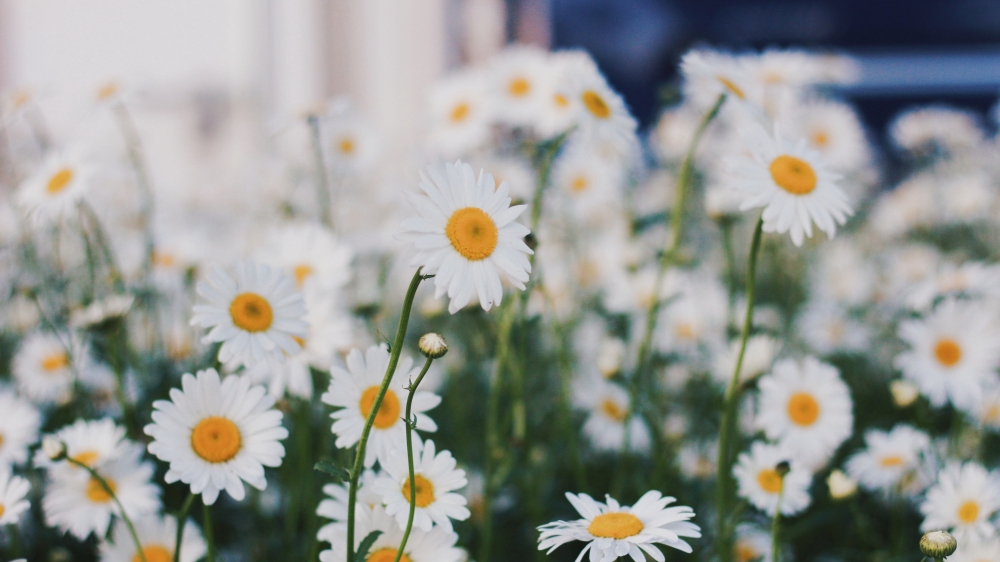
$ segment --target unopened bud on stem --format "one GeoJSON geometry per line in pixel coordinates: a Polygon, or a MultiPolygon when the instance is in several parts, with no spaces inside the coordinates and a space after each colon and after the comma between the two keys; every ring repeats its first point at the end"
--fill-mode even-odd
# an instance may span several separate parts
{"type": "Polygon", "coordinates": [[[957,541],[953,535],[946,531],[931,531],[924,534],[920,541],[919,545],[921,552],[925,555],[934,559],[939,562],[954,553],[957,548],[957,541]]]}
{"type": "Polygon", "coordinates": [[[437,359],[444,356],[448,350],[448,344],[444,337],[440,334],[431,332],[424,335],[419,339],[418,347],[422,354],[431,359],[437,359]]]}
{"type": "Polygon", "coordinates": [[[42,449],[45,455],[52,461],[60,461],[65,459],[67,454],[67,448],[64,442],[52,436],[46,436],[42,442],[42,449]]]}

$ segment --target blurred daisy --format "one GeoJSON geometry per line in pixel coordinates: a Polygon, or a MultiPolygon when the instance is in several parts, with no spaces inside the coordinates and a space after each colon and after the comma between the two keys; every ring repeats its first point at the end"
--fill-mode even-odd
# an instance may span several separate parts
{"type": "Polygon", "coordinates": [[[749,523],[744,523],[737,526],[733,557],[736,562],[765,562],[772,559],[772,540],[769,532],[749,523]]]}
{"type": "Polygon", "coordinates": [[[1000,429],[1000,379],[994,378],[994,381],[988,385],[977,401],[971,412],[973,417],[981,426],[991,429],[995,431],[1000,429]]]}
{"type": "Polygon", "coordinates": [[[71,360],[71,354],[62,338],[70,338],[65,334],[61,337],[51,333],[38,331],[25,337],[12,361],[11,369],[18,386],[19,391],[36,403],[62,403],[69,399],[73,383],[76,377],[71,360]]]}
{"type": "Polygon", "coordinates": [[[855,171],[867,164],[870,159],[869,147],[859,118],[855,110],[847,104],[825,100],[823,101],[812,101],[801,106],[796,113],[796,117],[789,121],[795,128],[794,134],[806,138],[809,148],[819,152],[832,169],[844,172],[855,171]]]}
{"type": "Polygon", "coordinates": [[[195,306],[191,324],[212,329],[203,339],[203,343],[222,342],[218,359],[224,363],[235,359],[249,366],[265,361],[283,362],[285,354],[297,354],[302,348],[294,338],[304,338],[307,334],[304,318],[306,311],[302,294],[295,290],[293,277],[266,266],[249,261],[238,264],[235,281],[219,266],[213,265],[208,275],[208,281],[197,283],[197,291],[207,302],[195,306]]]}
{"type": "Polygon", "coordinates": [[[312,223],[297,223],[276,228],[270,235],[268,240],[260,254],[260,261],[293,277],[297,288],[302,291],[306,286],[314,284],[326,290],[341,288],[351,280],[353,252],[349,247],[338,240],[331,231],[320,225],[312,223]]]}
{"type": "Polygon", "coordinates": [[[613,498],[606,496],[606,503],[598,502],[585,493],[575,495],[567,492],[566,497],[583,518],[572,521],[556,521],[539,527],[539,550],[547,550],[547,555],[563,544],[575,541],[582,541],[587,543],[579,555],[578,560],[589,550],[591,560],[610,562],[628,556],[635,560],[644,560],[645,554],[659,562],[665,560],[663,553],[654,545],[662,544],[690,554],[693,548],[680,537],[701,538],[700,528],[689,521],[695,515],[692,509],[686,506],[666,507],[676,500],[672,497],[664,497],[659,491],[648,491],[632,507],[622,506],[613,498]]]}
{"type": "Polygon", "coordinates": [[[821,300],[806,303],[802,308],[796,320],[796,324],[803,339],[818,354],[827,355],[837,352],[860,352],[866,349],[870,342],[870,330],[869,326],[852,317],[846,307],[833,301],[821,300]]]}
{"type": "MultiPolygon", "coordinates": [[[[151,515],[133,521],[136,533],[146,562],[168,562],[174,560],[174,549],[176,541],[177,521],[174,517],[165,517],[158,515],[151,515]]],[[[99,547],[102,562],[136,562],[140,559],[134,543],[123,520],[118,519],[112,529],[111,541],[102,541],[99,547]]],[[[195,524],[189,521],[184,525],[179,558],[179,562],[195,562],[203,557],[207,552],[207,546],[195,524]]]]}
{"type": "Polygon", "coordinates": [[[614,148],[617,154],[626,155],[633,151],[637,143],[636,133],[637,123],[628,110],[623,99],[612,90],[595,66],[589,67],[580,65],[576,72],[566,75],[559,92],[577,103],[577,122],[582,138],[587,142],[594,143],[607,142],[614,148]]]}
{"type": "Polygon", "coordinates": [[[905,288],[901,297],[912,310],[924,311],[930,309],[938,298],[944,296],[996,297],[1000,295],[1000,265],[991,264],[975,261],[967,261],[959,265],[946,262],[939,264],[936,271],[929,271],[920,279],[915,280],[910,287],[905,288]]]}
{"type": "Polygon", "coordinates": [[[0,466],[0,525],[16,525],[22,514],[30,508],[30,502],[26,499],[31,487],[26,479],[12,475],[8,468],[0,466]]]}
{"type": "Polygon", "coordinates": [[[664,281],[664,298],[671,299],[661,307],[655,337],[656,344],[662,352],[675,352],[690,355],[724,346],[728,297],[716,274],[708,270],[684,271],[675,269],[668,272],[664,281]]]}
{"type": "MultiPolygon", "coordinates": [[[[371,547],[366,562],[393,562],[400,546],[403,533],[395,519],[380,506],[371,509],[363,507],[358,507],[355,535],[355,550],[367,535],[374,531],[382,531],[371,547]]],[[[465,553],[455,546],[458,536],[454,533],[438,526],[428,531],[414,527],[411,532],[399,562],[459,562],[465,559],[465,553]]],[[[320,558],[321,562],[346,562],[346,529],[343,534],[332,538],[331,543],[332,548],[321,553],[320,558]]]]}
{"type": "Polygon", "coordinates": [[[553,170],[553,194],[558,196],[573,218],[583,221],[589,221],[594,215],[605,216],[609,207],[619,206],[623,198],[623,187],[624,181],[620,167],[587,150],[578,148],[565,151],[558,159],[553,170]]]}
{"type": "Polygon", "coordinates": [[[951,298],[945,300],[923,319],[900,322],[898,336],[911,348],[895,357],[894,365],[903,372],[904,377],[914,382],[935,407],[941,407],[950,401],[955,407],[967,411],[973,408],[985,385],[989,383],[1000,360],[1000,342],[991,336],[998,324],[992,312],[976,302],[962,302],[951,298]]]}
{"type": "Polygon", "coordinates": [[[38,435],[41,424],[41,414],[28,402],[20,398],[11,391],[0,389],[0,412],[4,412],[0,419],[0,469],[7,468],[13,465],[24,463],[28,457],[28,447],[32,445],[38,441],[38,435]]]}
{"type": "Polygon", "coordinates": [[[594,448],[601,451],[616,452],[621,451],[627,438],[631,452],[647,452],[651,442],[649,430],[640,415],[630,415],[631,406],[628,393],[619,386],[599,376],[594,375],[577,378],[573,386],[573,405],[589,411],[582,430],[594,448]]]}
{"type": "MultiPolygon", "coordinates": [[[[76,420],[72,425],[64,427],[51,436],[65,445],[67,457],[91,468],[95,468],[118,457],[126,451],[129,442],[125,438],[126,432],[124,428],[116,425],[113,419],[107,418],[98,420],[76,420]]],[[[36,453],[34,460],[35,465],[55,470],[62,474],[78,474],[86,472],[74,464],[67,462],[53,463],[42,449],[36,453]]]]}
{"type": "Polygon", "coordinates": [[[514,46],[506,49],[493,58],[491,70],[490,91],[496,98],[495,105],[498,119],[512,126],[532,126],[537,120],[548,91],[546,87],[546,74],[552,70],[547,63],[547,53],[537,48],[525,46],[514,46]]]}
{"type": "Polygon", "coordinates": [[[526,256],[533,253],[522,240],[530,231],[515,220],[526,208],[522,205],[511,207],[506,183],[496,187],[492,175],[481,172],[477,180],[471,166],[460,161],[453,164],[445,164],[443,168],[429,167],[420,184],[423,195],[408,193],[408,199],[418,215],[404,220],[400,237],[415,244],[416,252],[409,264],[424,267],[423,274],[435,274],[436,299],[447,293],[450,300],[449,310],[453,315],[477,294],[482,308],[487,311],[502,301],[503,291],[499,271],[503,272],[511,283],[523,290],[531,268],[526,256]]]}
{"type": "Polygon", "coordinates": [[[716,466],[718,449],[717,444],[713,443],[706,445],[685,442],[678,451],[678,463],[681,471],[684,476],[691,479],[706,480],[713,478],[716,472],[716,466]]]}
{"type": "Polygon", "coordinates": [[[865,449],[851,457],[846,464],[847,471],[852,478],[856,479],[863,488],[873,491],[920,493],[933,479],[934,475],[924,474],[924,457],[931,452],[931,441],[927,434],[910,426],[901,424],[896,426],[889,432],[872,429],[865,432],[865,449]]]}
{"type": "Polygon", "coordinates": [[[855,306],[862,305],[870,300],[874,291],[877,275],[874,264],[866,258],[859,243],[855,238],[848,236],[832,241],[818,257],[816,266],[810,269],[814,294],[846,305],[855,306]]]}
{"type": "Polygon", "coordinates": [[[921,155],[932,154],[937,151],[948,153],[969,149],[982,144],[984,135],[977,118],[974,112],[939,106],[922,108],[908,111],[901,114],[890,124],[889,133],[894,143],[904,150],[921,155]]]}
{"type": "Polygon", "coordinates": [[[34,224],[39,225],[53,222],[77,212],[77,205],[83,198],[94,176],[94,169],[79,154],[53,154],[47,158],[38,171],[22,183],[15,195],[17,202],[34,224]]]}
{"type": "Polygon", "coordinates": [[[757,426],[764,431],[768,439],[779,441],[782,447],[806,467],[815,470],[825,464],[834,451],[852,434],[853,418],[850,391],[835,367],[808,356],[800,362],[790,359],[784,359],[775,363],[771,373],[761,378],[758,384],[760,391],[758,407],[757,426]]]}
{"type": "MultiPolygon", "coordinates": [[[[780,342],[772,337],[762,334],[756,334],[748,338],[745,350],[740,376],[741,383],[753,380],[762,375],[770,369],[780,347],[780,342]]],[[[732,340],[726,350],[716,354],[712,370],[713,377],[719,384],[728,385],[732,378],[742,343],[738,340],[732,340]]]]}
{"type": "MultiPolygon", "coordinates": [[[[435,525],[450,531],[452,527],[451,519],[462,522],[470,517],[466,497],[453,491],[463,488],[467,483],[464,469],[456,469],[456,461],[449,451],[436,452],[434,442],[430,440],[422,443],[417,438],[414,442],[414,469],[416,493],[414,523],[415,527],[428,531],[435,525]]],[[[406,448],[398,448],[383,467],[384,475],[374,482],[374,489],[380,496],[388,514],[395,517],[401,529],[405,529],[409,517],[410,501],[410,484],[406,448]]]]}
{"type": "Polygon", "coordinates": [[[741,100],[748,100],[751,93],[756,100],[758,93],[752,90],[754,84],[745,60],[721,52],[705,49],[696,49],[685,53],[681,60],[680,68],[684,78],[685,97],[689,99],[698,107],[709,108],[722,93],[741,100]]]}
{"type": "Polygon", "coordinates": [[[733,154],[728,159],[731,186],[744,194],[741,211],[763,206],[764,232],[789,233],[794,244],[800,247],[805,237],[811,237],[813,223],[830,237],[834,236],[837,224],[843,225],[853,212],[846,195],[835,183],[839,176],[828,170],[819,153],[807,147],[804,139],[796,143],[783,139],[777,129],[772,137],[761,125],[749,124],[741,130],[745,146],[752,155],[733,154]]]}
{"type": "MultiPolygon", "coordinates": [[[[349,493],[348,484],[327,484],[322,487],[326,498],[320,501],[317,510],[317,514],[332,521],[319,529],[318,536],[319,540],[332,543],[337,540],[343,540],[345,536],[349,499],[349,493]]],[[[382,496],[375,491],[374,484],[378,477],[374,470],[366,469],[361,474],[357,496],[357,505],[372,509],[378,506],[382,506],[382,496]]]]}
{"type": "MultiPolygon", "coordinates": [[[[337,435],[336,446],[340,448],[352,447],[360,440],[367,418],[370,414],[388,366],[390,355],[387,349],[371,345],[364,354],[358,349],[352,349],[346,359],[347,370],[335,365],[331,370],[331,381],[329,389],[321,398],[324,403],[341,408],[330,415],[335,421],[332,426],[332,432],[337,435]]],[[[412,358],[404,356],[399,358],[399,363],[374,420],[367,447],[364,467],[372,467],[377,459],[383,467],[389,462],[391,452],[405,443],[406,424],[401,415],[408,395],[404,387],[419,374],[420,367],[414,367],[412,358]]],[[[416,420],[416,430],[433,432],[437,430],[437,425],[425,412],[437,406],[442,401],[440,397],[430,392],[418,391],[413,398],[412,413],[416,420]]]]}
{"type": "Polygon", "coordinates": [[[1000,539],[993,538],[988,540],[982,540],[960,541],[957,549],[952,555],[947,558],[948,562],[991,562],[996,560],[1000,560],[1000,539]]]}
{"type": "Polygon", "coordinates": [[[362,119],[345,99],[332,100],[327,115],[322,117],[322,131],[327,154],[333,167],[338,171],[354,173],[366,170],[374,164],[378,156],[379,149],[376,134],[372,127],[362,119]]]}
{"type": "Polygon", "coordinates": [[[489,139],[491,122],[495,113],[491,98],[488,94],[488,79],[482,70],[468,70],[447,77],[435,85],[430,94],[430,123],[431,129],[428,140],[431,146],[444,157],[456,157],[467,153],[481,146],[489,139]]]}
{"type": "MultiPolygon", "coordinates": [[[[56,477],[48,484],[42,504],[47,523],[84,541],[92,532],[102,537],[106,534],[113,515],[119,515],[119,510],[112,497],[99,481],[81,470],[74,473],[56,477]]],[[[136,519],[141,516],[157,512],[160,508],[160,488],[151,482],[154,470],[152,464],[139,461],[143,450],[139,446],[134,445],[126,448],[121,455],[94,468],[105,481],[130,518],[136,519]]]]}
{"type": "Polygon", "coordinates": [[[794,515],[806,509],[811,502],[809,491],[812,480],[812,473],[779,446],[754,441],[749,452],[741,453],[732,471],[737,481],[739,495],[770,516],[774,516],[778,509],[779,495],[781,499],[780,508],[781,513],[787,516],[794,515]],[[788,461],[791,470],[782,478],[776,470],[777,464],[788,461]]]}
{"type": "Polygon", "coordinates": [[[241,501],[245,495],[243,481],[260,490],[266,489],[264,466],[279,467],[286,452],[280,441],[288,436],[288,431],[281,425],[283,414],[273,407],[274,399],[260,386],[251,386],[249,378],[233,375],[221,380],[214,368],[197,372],[197,376],[186,374],[182,377],[182,389],[170,389],[171,401],[159,400],[153,403],[152,424],[147,425],[143,431],[154,439],[148,446],[149,452],[171,465],[164,478],[167,483],[180,481],[190,485],[192,493],[201,494],[205,504],[212,505],[223,488],[234,500],[241,501]]]}
{"type": "Polygon", "coordinates": [[[925,501],[919,507],[925,518],[921,526],[922,531],[942,529],[950,530],[959,541],[990,538],[996,536],[997,530],[992,521],[994,515],[1000,508],[1000,478],[995,474],[986,470],[983,466],[973,462],[962,464],[951,460],[938,476],[937,484],[928,490],[925,501]]]}
{"type": "Polygon", "coordinates": [[[568,131],[574,126],[580,107],[580,100],[570,97],[565,91],[565,84],[573,82],[576,76],[582,73],[598,73],[595,61],[583,50],[565,50],[550,53],[548,62],[549,66],[545,81],[542,86],[542,92],[539,114],[535,129],[536,133],[543,138],[551,138],[568,131]]]}

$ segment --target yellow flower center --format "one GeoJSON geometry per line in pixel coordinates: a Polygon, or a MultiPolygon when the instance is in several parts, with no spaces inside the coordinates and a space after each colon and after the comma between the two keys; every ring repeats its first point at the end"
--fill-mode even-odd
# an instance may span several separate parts
{"type": "Polygon", "coordinates": [[[734,549],[735,559],[739,562],[752,562],[762,557],[762,554],[756,550],[753,546],[744,541],[738,541],[734,549]]]}
{"type": "Polygon", "coordinates": [[[812,144],[817,147],[826,147],[829,143],[829,137],[827,133],[823,131],[816,131],[812,136],[812,144]]]}
{"type": "Polygon", "coordinates": [[[1,502],[0,505],[0,517],[2,517],[5,511],[5,508],[3,504],[1,502]]]}
{"type": "MultiPolygon", "coordinates": [[[[400,418],[400,403],[395,393],[391,389],[386,391],[384,397],[374,420],[374,427],[381,429],[387,429],[393,427],[400,418]]],[[[359,405],[362,416],[367,419],[370,414],[379,390],[379,386],[371,386],[362,393],[359,405]]]]}
{"type": "Polygon", "coordinates": [[[771,162],[769,170],[773,180],[780,188],[794,195],[805,195],[810,193],[815,189],[817,182],[817,176],[811,165],[804,160],[790,155],[780,155],[771,162]]]}
{"type": "Polygon", "coordinates": [[[116,95],[119,91],[119,85],[115,82],[109,82],[100,88],[98,91],[97,97],[99,101],[105,101],[111,98],[116,95]]]}
{"type": "Polygon", "coordinates": [[[450,120],[454,123],[459,123],[465,120],[468,116],[470,112],[470,106],[466,103],[462,102],[454,106],[449,116],[450,120]]]}
{"type": "Polygon", "coordinates": [[[588,526],[588,530],[593,536],[603,538],[623,539],[629,537],[637,535],[643,531],[645,525],[635,516],[628,513],[615,512],[602,514],[595,517],[588,526]]]}
{"type": "Polygon", "coordinates": [[[694,340],[697,336],[697,332],[691,324],[687,322],[679,322],[674,329],[675,334],[679,339],[686,340],[694,340]]]}
{"type": "Polygon", "coordinates": [[[273,321],[273,312],[270,304],[265,298],[255,293],[248,292],[237,295],[233,300],[229,310],[233,322],[236,327],[251,332],[261,332],[269,329],[273,321]]]}
{"type": "Polygon", "coordinates": [[[569,100],[564,95],[556,93],[553,98],[554,103],[558,108],[563,109],[569,106],[569,100]]]}
{"type": "Polygon", "coordinates": [[[571,191],[578,193],[582,192],[589,186],[589,182],[585,176],[578,176],[571,181],[570,186],[571,191]]]}
{"type": "Polygon", "coordinates": [[[805,392],[799,392],[792,395],[787,404],[787,410],[789,417],[795,424],[805,427],[809,426],[816,422],[820,413],[820,406],[816,399],[810,394],[805,392]]]}
{"type": "Polygon", "coordinates": [[[0,449],[2,449],[4,441],[4,436],[1,432],[0,434],[0,449]]]}
{"type": "Polygon", "coordinates": [[[44,357],[41,364],[43,370],[49,373],[68,367],[69,361],[68,357],[66,353],[56,353],[44,357]]]}
{"type": "MultiPolygon", "coordinates": [[[[422,508],[426,507],[435,501],[434,488],[434,484],[421,475],[415,475],[416,506],[422,508]]],[[[410,480],[408,477],[402,487],[402,492],[408,503],[411,501],[410,490],[410,480]]]]}
{"type": "Polygon", "coordinates": [[[601,410],[605,415],[613,420],[620,422],[624,421],[628,415],[628,411],[622,408],[615,402],[609,398],[605,398],[600,405],[601,410]]]}
{"type": "Polygon", "coordinates": [[[103,477],[107,485],[107,489],[95,478],[91,477],[88,482],[86,493],[88,499],[95,503],[106,503],[112,500],[112,495],[108,493],[108,489],[114,494],[117,490],[116,484],[111,478],[103,477]]]}
{"type": "Polygon", "coordinates": [[[977,521],[979,516],[980,510],[978,503],[972,499],[962,504],[959,508],[957,514],[959,521],[964,524],[971,524],[977,521]]]}
{"type": "Polygon", "coordinates": [[[172,254],[168,253],[154,252],[152,259],[153,264],[161,267],[170,268],[174,266],[176,262],[176,257],[172,254]]]}
{"type": "Polygon", "coordinates": [[[235,457],[242,447],[242,439],[240,431],[234,422],[224,417],[213,416],[202,419],[193,429],[191,435],[191,445],[196,454],[210,463],[219,463],[226,462],[235,457]]]}
{"type": "MultiPolygon", "coordinates": [[[[173,559],[172,552],[165,547],[158,545],[151,545],[143,548],[142,553],[146,562],[171,562],[173,559]]],[[[138,553],[132,557],[131,562],[142,562],[142,556],[141,558],[138,553]]]]}
{"type": "Polygon", "coordinates": [[[770,494],[776,494],[780,493],[783,485],[783,479],[774,468],[769,468],[760,471],[757,476],[758,483],[763,490],[770,494]]]}
{"type": "MultiPolygon", "coordinates": [[[[388,548],[383,548],[370,553],[365,562],[394,562],[397,553],[396,549],[390,547],[388,548]]],[[[412,562],[411,558],[405,554],[400,557],[399,562],[412,562]]]]}
{"type": "Polygon", "coordinates": [[[301,264],[293,267],[293,274],[299,287],[302,287],[307,277],[308,277],[314,273],[314,268],[307,264],[301,264]]]}
{"type": "Polygon", "coordinates": [[[100,455],[99,453],[93,450],[86,450],[72,457],[73,460],[88,467],[93,468],[100,455]]]}
{"type": "Polygon", "coordinates": [[[508,89],[511,95],[517,97],[522,97],[526,95],[530,92],[531,86],[529,81],[522,77],[518,77],[510,81],[508,89]]]}
{"type": "Polygon", "coordinates": [[[596,117],[600,119],[605,119],[611,116],[611,111],[609,107],[602,97],[592,90],[587,90],[582,95],[582,101],[589,112],[596,117]]]}
{"type": "Polygon", "coordinates": [[[956,341],[948,338],[942,338],[936,344],[934,350],[935,357],[942,366],[949,367],[953,367],[961,360],[962,354],[962,348],[956,341]]]}
{"type": "Polygon", "coordinates": [[[720,83],[724,86],[726,90],[735,95],[741,99],[746,99],[746,96],[742,89],[740,88],[733,82],[724,76],[718,74],[717,78],[720,83]]]}
{"type": "Polygon", "coordinates": [[[59,193],[65,189],[72,180],[74,176],[74,171],[68,168],[63,168],[54,174],[50,179],[47,185],[46,190],[51,196],[59,193]]]}
{"type": "Polygon", "coordinates": [[[341,153],[349,155],[354,153],[355,149],[356,149],[354,141],[350,138],[345,137],[341,139],[338,146],[341,153]]]}
{"type": "Polygon", "coordinates": [[[897,455],[890,455],[892,456],[883,457],[880,461],[880,465],[885,468],[892,468],[901,466],[905,464],[905,460],[901,456],[897,455]]]}
{"type": "MultiPolygon", "coordinates": [[[[996,423],[1000,418],[1000,404],[994,404],[989,406],[983,415],[983,421],[989,423],[996,423]]],[[[0,444],[2,444],[1,440],[0,444]]]]}
{"type": "Polygon", "coordinates": [[[465,207],[454,212],[446,225],[445,232],[452,245],[457,252],[470,261],[478,261],[491,256],[498,242],[498,229],[490,216],[477,207],[465,207]]]}

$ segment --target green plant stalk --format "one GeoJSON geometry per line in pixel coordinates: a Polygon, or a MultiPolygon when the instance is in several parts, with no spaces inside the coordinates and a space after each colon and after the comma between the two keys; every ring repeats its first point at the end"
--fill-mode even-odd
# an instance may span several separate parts
{"type": "Polygon", "coordinates": [[[10,542],[10,555],[17,559],[21,556],[21,544],[19,530],[16,523],[11,523],[7,525],[7,529],[10,542]]]}
{"type": "Polygon", "coordinates": [[[139,218],[144,232],[144,251],[142,269],[144,276],[148,277],[151,270],[154,257],[154,239],[152,221],[154,206],[154,196],[142,147],[141,138],[128,110],[124,103],[119,100],[112,105],[113,112],[126,145],[127,154],[136,175],[140,198],[139,218]]]}
{"type": "Polygon", "coordinates": [[[328,228],[333,228],[331,213],[332,209],[330,186],[322,145],[322,138],[319,117],[315,115],[309,115],[306,120],[310,130],[310,136],[316,170],[317,186],[317,197],[321,222],[328,228]]]}
{"type": "Polygon", "coordinates": [[[203,531],[207,546],[207,553],[206,562],[215,562],[215,552],[216,552],[211,514],[211,505],[204,503],[204,499],[202,496],[203,510],[203,531]]]}
{"type": "Polygon", "coordinates": [[[137,551],[137,554],[141,562],[147,562],[143,549],[132,522],[113,490],[105,479],[93,469],[84,463],[70,457],[66,457],[66,460],[72,464],[87,471],[91,478],[97,481],[103,489],[111,498],[120,511],[120,515],[125,523],[137,551]]]}
{"type": "Polygon", "coordinates": [[[177,527],[175,539],[175,546],[173,552],[173,562],[179,562],[183,536],[183,532],[188,514],[195,498],[195,494],[190,491],[183,504],[181,509],[177,516],[177,527]]]}
{"type": "Polygon", "coordinates": [[[124,292],[125,286],[123,279],[117,265],[112,249],[98,217],[96,213],[90,205],[85,201],[81,201],[78,205],[83,216],[89,223],[98,246],[102,251],[108,267],[111,280],[118,292],[124,292]]]}
{"type": "Polygon", "coordinates": [[[732,434],[735,430],[736,411],[739,403],[740,389],[739,381],[747,343],[752,327],[752,323],[755,293],[755,282],[756,268],[762,237],[763,219],[759,218],[752,239],[748,266],[747,289],[747,309],[742,329],[739,352],[733,374],[725,393],[722,416],[720,423],[719,446],[717,461],[716,494],[716,506],[717,526],[716,545],[717,555],[721,562],[730,562],[732,555],[732,537],[727,513],[730,502],[731,461],[733,456],[730,452],[732,434]]]}
{"type": "Polygon", "coordinates": [[[416,506],[416,494],[415,471],[413,453],[412,435],[415,428],[415,421],[411,416],[413,398],[419,385],[433,362],[433,358],[427,357],[424,365],[416,380],[409,386],[404,420],[407,425],[406,441],[408,462],[408,478],[410,497],[408,518],[404,533],[393,562],[399,562],[404,552],[412,528],[416,506]]]}
{"type": "Polygon", "coordinates": [[[351,477],[349,490],[347,532],[347,562],[354,562],[355,554],[354,536],[356,515],[355,510],[360,477],[363,467],[367,443],[375,418],[380,409],[383,400],[395,371],[402,349],[415,294],[421,281],[431,276],[422,276],[422,268],[418,268],[410,282],[404,301],[398,326],[387,369],[366,421],[360,440],[357,447],[357,452],[351,473],[351,477]]]}
{"type": "Polygon", "coordinates": [[[781,513],[780,511],[784,493],[784,477],[782,477],[781,487],[779,491],[775,514],[772,521],[771,532],[772,562],[780,562],[779,543],[779,532],[781,513]]]}

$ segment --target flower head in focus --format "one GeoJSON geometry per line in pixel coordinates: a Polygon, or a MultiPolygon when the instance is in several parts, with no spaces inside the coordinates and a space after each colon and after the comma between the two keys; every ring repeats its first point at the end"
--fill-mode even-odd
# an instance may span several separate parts
{"type": "MultiPolygon", "coordinates": [[[[416,492],[414,526],[429,532],[434,525],[452,531],[452,519],[459,521],[467,520],[470,515],[465,496],[454,492],[468,484],[464,470],[456,468],[456,461],[450,452],[445,450],[437,452],[433,441],[429,440],[422,443],[417,438],[414,442],[414,480],[416,492]]],[[[405,529],[409,514],[410,502],[410,483],[408,469],[408,458],[404,446],[393,451],[384,467],[383,476],[374,482],[374,489],[381,497],[388,514],[395,517],[401,529],[405,529]]]]}

